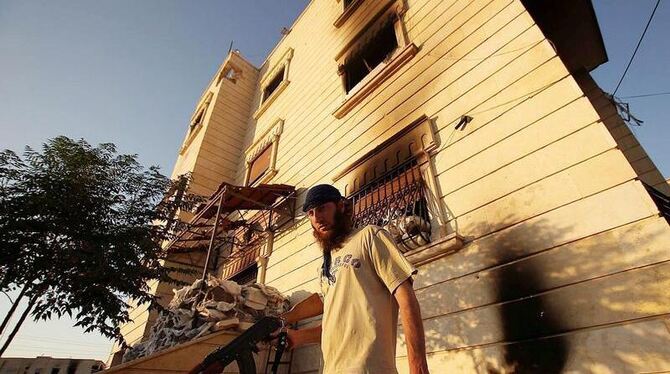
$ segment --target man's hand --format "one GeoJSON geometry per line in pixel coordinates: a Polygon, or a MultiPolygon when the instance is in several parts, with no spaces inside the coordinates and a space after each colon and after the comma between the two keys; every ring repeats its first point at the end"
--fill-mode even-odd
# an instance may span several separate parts
{"type": "MultiPolygon", "coordinates": [[[[320,343],[322,330],[321,325],[299,329],[286,329],[287,333],[287,349],[294,349],[304,345],[320,343]]],[[[274,346],[276,346],[278,339],[277,337],[281,329],[276,329],[270,336],[275,338],[269,342],[274,346]]]]}
{"type": "MultiPolygon", "coordinates": [[[[291,350],[298,346],[298,342],[297,341],[298,337],[297,330],[286,328],[287,336],[287,343],[286,350],[291,350]]],[[[269,335],[274,338],[269,341],[272,346],[277,346],[278,342],[278,336],[282,329],[280,327],[269,335]]]]}
{"type": "Polygon", "coordinates": [[[395,289],[394,295],[398,303],[404,331],[407,346],[410,374],[429,374],[425,346],[425,341],[422,318],[418,301],[414,292],[413,286],[410,277],[395,289]]]}

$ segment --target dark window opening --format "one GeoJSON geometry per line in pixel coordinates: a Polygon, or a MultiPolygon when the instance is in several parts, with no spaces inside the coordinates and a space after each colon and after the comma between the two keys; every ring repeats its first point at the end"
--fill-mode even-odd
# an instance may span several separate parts
{"type": "Polygon", "coordinates": [[[394,24],[395,17],[390,17],[385,23],[377,32],[374,36],[358,48],[352,56],[348,57],[343,67],[345,78],[345,88],[347,93],[362,80],[376,67],[389,57],[398,47],[394,24]]]}
{"type": "Polygon", "coordinates": [[[254,264],[230,278],[232,280],[236,282],[241,285],[246,285],[257,282],[258,267],[257,264],[254,264]]]}
{"type": "Polygon", "coordinates": [[[79,364],[79,360],[72,360],[68,363],[67,374],[75,374],[76,371],[79,364]]]}
{"type": "Polygon", "coordinates": [[[201,123],[203,119],[205,110],[201,110],[198,114],[194,120],[194,125],[197,125],[201,123]]]}
{"type": "Polygon", "coordinates": [[[52,368],[51,373],[52,374],[58,374],[60,370],[59,368],[52,368]]]}
{"type": "Polygon", "coordinates": [[[267,85],[264,89],[263,94],[263,102],[267,100],[276,90],[279,86],[280,84],[283,80],[285,68],[283,66],[282,69],[278,72],[277,73],[267,85]]]}
{"type": "Polygon", "coordinates": [[[196,127],[202,123],[206,109],[201,109],[203,110],[200,110],[194,119],[190,127],[189,131],[193,131],[195,128],[196,127]]]}
{"type": "Polygon", "coordinates": [[[236,83],[236,81],[239,76],[239,74],[237,70],[231,67],[228,67],[223,70],[219,76],[217,84],[221,84],[220,83],[224,78],[234,83],[236,83]]]}

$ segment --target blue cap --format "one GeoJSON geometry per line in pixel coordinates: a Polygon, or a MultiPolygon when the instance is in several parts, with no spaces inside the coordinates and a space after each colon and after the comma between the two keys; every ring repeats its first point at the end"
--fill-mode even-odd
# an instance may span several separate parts
{"type": "Polygon", "coordinates": [[[302,211],[306,212],[312,208],[318,206],[327,202],[338,202],[342,197],[342,196],[337,188],[329,184],[320,184],[314,186],[308,190],[303,206],[302,211]]]}

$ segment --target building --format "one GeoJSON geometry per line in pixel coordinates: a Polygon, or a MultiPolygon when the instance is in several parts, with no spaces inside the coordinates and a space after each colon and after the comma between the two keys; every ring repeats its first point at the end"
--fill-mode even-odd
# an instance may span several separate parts
{"type": "Polygon", "coordinates": [[[105,365],[101,360],[87,359],[55,358],[47,356],[39,356],[34,358],[0,358],[0,374],[91,374],[105,369],[105,365]]]}
{"type": "MultiPolygon", "coordinates": [[[[312,0],[260,67],[254,67],[237,50],[229,54],[198,102],[177,160],[173,176],[189,171],[193,173],[192,191],[211,197],[225,184],[254,187],[264,183],[295,186],[298,209],[309,186],[331,182],[354,201],[360,222],[372,222],[381,217],[395,222],[409,215],[423,228],[402,238],[406,256],[420,268],[415,287],[422,309],[431,372],[656,372],[670,368],[670,263],[667,195],[670,188],[609,99],[588,73],[608,60],[592,4],[587,0],[540,2],[527,0],[312,0]]],[[[316,271],[322,256],[312,237],[308,218],[297,215],[293,221],[264,237],[232,260],[226,257],[233,249],[217,254],[212,273],[241,281],[255,280],[278,288],[296,302],[319,289],[316,271]]],[[[321,353],[317,344],[294,351],[290,371],[297,373],[318,373],[321,353]]],[[[135,322],[122,328],[131,343],[145,338],[154,316],[141,305],[131,312],[135,322]]],[[[203,250],[175,252],[173,262],[203,268],[205,261],[203,250]]],[[[399,371],[407,372],[406,349],[401,329],[396,352],[399,371]]],[[[170,300],[170,286],[156,284],[155,291],[170,300]]]]}

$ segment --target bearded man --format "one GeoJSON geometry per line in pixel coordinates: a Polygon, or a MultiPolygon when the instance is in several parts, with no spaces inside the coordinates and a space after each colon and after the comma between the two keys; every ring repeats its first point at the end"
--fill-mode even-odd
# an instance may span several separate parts
{"type": "Polygon", "coordinates": [[[317,270],[320,281],[321,293],[312,295],[281,316],[288,324],[323,314],[320,326],[301,329],[286,329],[289,349],[312,343],[320,343],[323,357],[323,374],[396,374],[396,344],[398,317],[400,313],[406,342],[409,370],[412,374],[428,373],[424,333],[420,308],[413,289],[413,277],[418,271],[402,254],[388,231],[377,225],[352,228],[352,206],[333,185],[319,184],[308,190],[302,210],[310,219],[314,237],[323,252],[323,263],[317,270]]]}

